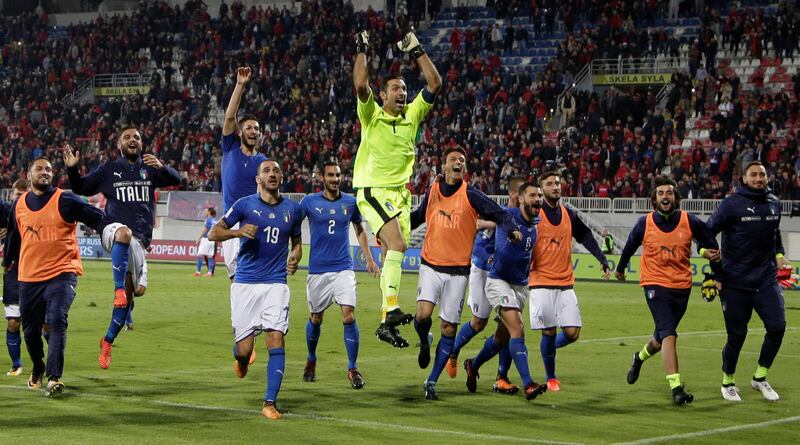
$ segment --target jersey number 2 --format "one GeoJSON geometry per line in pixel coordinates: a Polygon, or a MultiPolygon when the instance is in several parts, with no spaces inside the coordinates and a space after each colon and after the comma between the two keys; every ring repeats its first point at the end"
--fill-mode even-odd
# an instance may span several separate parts
{"type": "Polygon", "coordinates": [[[329,220],[328,229],[328,233],[330,234],[334,234],[335,220],[329,220]]]}

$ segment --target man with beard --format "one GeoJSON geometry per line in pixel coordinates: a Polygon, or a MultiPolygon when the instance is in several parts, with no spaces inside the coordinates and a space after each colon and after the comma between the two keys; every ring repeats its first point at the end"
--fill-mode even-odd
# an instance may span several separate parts
{"type": "MultiPolygon", "coordinates": [[[[6,376],[16,376],[22,374],[20,322],[20,310],[18,276],[18,269],[16,265],[3,273],[3,289],[2,299],[4,307],[5,317],[7,321],[6,342],[8,352],[12,362],[11,369],[6,372],[6,376]]],[[[9,218],[16,200],[28,190],[29,184],[26,179],[19,179],[12,185],[12,200],[8,203],[1,203],[0,209],[0,242],[4,241],[7,234],[8,226],[14,223],[9,218]]]]}
{"type": "Polygon", "coordinates": [[[530,375],[527,350],[524,340],[524,327],[521,317],[528,295],[527,284],[532,252],[536,243],[538,215],[542,206],[542,190],[532,183],[526,182],[519,187],[518,194],[519,207],[507,209],[508,213],[513,216],[516,227],[522,234],[521,240],[517,241],[501,225],[496,229],[495,240],[495,252],[486,283],[486,296],[492,307],[497,309],[501,320],[494,335],[488,337],[482,348],[474,358],[465,360],[466,385],[469,392],[476,392],[480,366],[507,347],[522,380],[526,399],[532,400],[548,390],[546,384],[537,384],[530,375]]]}
{"type": "Polygon", "coordinates": [[[354,313],[356,304],[356,280],[350,253],[349,226],[352,225],[366,261],[367,271],[376,276],[381,272],[373,258],[354,195],[340,192],[341,170],[337,162],[327,160],[319,173],[323,182],[324,191],[305,196],[300,203],[301,217],[308,218],[311,237],[309,258],[309,273],[307,279],[307,296],[310,315],[306,325],[306,337],[308,354],[303,376],[303,381],[310,382],[316,381],[316,348],[319,341],[324,312],[334,302],[341,307],[345,347],[348,357],[347,377],[355,390],[364,387],[364,380],[356,365],[359,348],[359,330],[354,313]]]}
{"type": "Polygon", "coordinates": [[[429,332],[432,325],[431,315],[436,305],[440,306],[441,336],[437,346],[433,367],[423,386],[426,400],[439,400],[435,384],[453,352],[457,327],[460,323],[465,294],[469,279],[471,254],[479,216],[499,224],[517,242],[523,234],[517,229],[512,217],[497,204],[481,192],[473,188],[463,181],[466,167],[466,153],[461,147],[452,147],[445,150],[442,157],[444,177],[438,177],[428,191],[419,207],[412,212],[411,219],[412,230],[424,221],[428,224],[421,255],[421,259],[414,326],[420,340],[420,351],[418,355],[418,364],[421,369],[426,369],[430,362],[429,332]]]}
{"type": "Polygon", "coordinates": [[[382,297],[381,322],[375,334],[380,340],[399,348],[409,345],[395,327],[412,322],[413,315],[401,312],[398,300],[404,254],[410,239],[410,227],[411,195],[406,186],[412,173],[415,157],[415,143],[420,125],[433,106],[433,101],[442,84],[441,77],[430,58],[421,47],[414,33],[407,33],[397,45],[401,51],[410,53],[421,69],[426,80],[426,85],[410,104],[406,104],[407,94],[406,83],[399,74],[391,74],[381,78],[380,95],[383,106],[379,108],[370,86],[366,54],[369,48],[367,30],[356,34],[356,55],[353,71],[353,80],[357,95],[357,113],[361,128],[361,139],[354,163],[353,187],[357,189],[357,203],[362,216],[379,239],[385,251],[380,279],[382,297]]]}
{"type": "Polygon", "coordinates": [[[236,266],[237,272],[231,287],[231,318],[234,335],[234,372],[240,379],[246,376],[254,348],[255,337],[265,331],[269,358],[267,368],[267,385],[261,414],[272,420],[282,419],[283,415],[276,407],[276,400],[281,385],[285,367],[285,349],[284,338],[289,328],[290,290],[287,284],[287,275],[295,273],[302,255],[301,234],[302,214],[298,203],[281,197],[279,190],[283,174],[277,161],[267,160],[259,164],[258,193],[237,200],[224,216],[211,230],[208,236],[211,241],[226,241],[234,238],[241,244],[236,266]],[[291,254],[288,248],[291,241],[291,254]]]}
{"type": "MultiPolygon", "coordinates": [[[[262,162],[268,159],[266,155],[260,152],[259,141],[261,135],[260,128],[257,118],[251,114],[246,114],[237,121],[238,110],[245,86],[251,79],[251,67],[238,67],[237,72],[236,84],[225,112],[222,133],[222,173],[223,214],[227,212],[234,202],[243,197],[255,194],[257,190],[257,183],[252,179],[259,174],[258,167],[262,162]]],[[[236,270],[239,242],[234,238],[222,244],[222,251],[229,277],[233,283],[236,270]]]]}
{"type": "Polygon", "coordinates": [[[676,346],[677,334],[676,330],[687,308],[692,285],[692,271],[690,262],[691,242],[694,237],[703,256],[712,261],[719,261],[719,250],[715,239],[708,231],[704,222],[694,215],[680,210],[680,198],[675,181],[663,176],[655,179],[651,199],[654,211],[638,220],[629,235],[616,269],[615,275],[618,280],[625,281],[625,271],[633,254],[642,245],[640,284],[644,288],[646,300],[655,324],[653,336],[640,352],[634,353],[631,367],[627,375],[627,383],[634,384],[638,379],[642,364],[653,355],[661,351],[667,380],[671,388],[674,404],[681,405],[693,402],[693,395],[686,392],[679,373],[676,346]]]}
{"type": "Polygon", "coordinates": [[[52,187],[53,172],[51,164],[47,158],[39,158],[29,164],[28,177],[31,189],[19,198],[12,209],[4,251],[3,266],[6,271],[18,266],[20,313],[26,346],[31,359],[32,369],[28,382],[28,389],[38,389],[42,388],[42,377],[46,373],[48,380],[45,390],[45,396],[59,399],[64,389],[64,384],[61,380],[63,372],[69,309],[76,295],[77,276],[83,274],[76,234],[77,223],[81,222],[100,232],[103,227],[103,212],[83,201],[76,195],[52,187]],[[48,347],[46,364],[41,332],[46,322],[49,327],[48,347]]]}
{"type": "Polygon", "coordinates": [[[582,323],[577,298],[574,289],[574,276],[571,255],[573,238],[583,245],[601,263],[604,279],[608,280],[611,274],[606,257],[602,252],[590,229],[580,220],[574,212],[560,203],[561,185],[559,174],[552,171],[542,173],[538,180],[544,195],[543,214],[538,227],[538,234],[531,264],[528,283],[530,290],[530,319],[531,329],[542,331],[540,349],[547,377],[548,391],[560,391],[560,381],[556,378],[555,367],[556,349],[568,345],[578,339],[582,323]],[[561,327],[562,331],[556,336],[556,327],[561,327]]]}
{"type": "Polygon", "coordinates": [[[775,401],[780,397],[766,380],[767,373],[778,353],[785,331],[785,311],[783,295],[776,278],[776,268],[792,267],[785,257],[780,230],[781,204],[768,187],[766,169],[760,161],[752,161],[745,167],[741,183],[734,194],[726,197],[706,223],[713,237],[722,232],[721,269],[717,274],[720,290],[720,296],[727,333],[727,341],[722,352],[722,363],[723,377],[721,390],[724,400],[741,401],[739,390],[735,384],[735,373],[739,355],[747,334],[749,321],[754,309],[762,321],[766,331],[757,366],[750,385],[760,392],[766,400],[775,401]]]}
{"type": "Polygon", "coordinates": [[[101,192],[107,201],[101,241],[104,249],[111,254],[114,295],[112,317],[106,334],[100,341],[101,352],[98,357],[99,366],[103,369],[108,369],[111,363],[112,344],[123,327],[134,304],[134,296],[144,295],[145,287],[141,281],[145,266],[145,253],[151,242],[156,206],[155,190],[159,187],[168,187],[180,184],[180,175],[174,168],[165,165],[151,153],[142,154],[143,147],[141,135],[133,125],[122,128],[117,141],[117,147],[122,155],[115,160],[109,160],[94,171],[82,177],[78,169],[80,152],[67,145],[64,150],[64,159],[72,191],[78,195],[91,196],[101,192]]]}

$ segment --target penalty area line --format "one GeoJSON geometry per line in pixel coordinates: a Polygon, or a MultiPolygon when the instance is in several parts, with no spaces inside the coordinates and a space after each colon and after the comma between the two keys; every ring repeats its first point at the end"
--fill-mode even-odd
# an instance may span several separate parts
{"type": "Polygon", "coordinates": [[[612,445],[643,445],[685,439],[704,437],[721,434],[751,429],[761,428],[776,425],[796,422],[800,421],[800,416],[789,417],[756,423],[739,425],[680,434],[651,437],[628,442],[620,442],[612,445]]]}

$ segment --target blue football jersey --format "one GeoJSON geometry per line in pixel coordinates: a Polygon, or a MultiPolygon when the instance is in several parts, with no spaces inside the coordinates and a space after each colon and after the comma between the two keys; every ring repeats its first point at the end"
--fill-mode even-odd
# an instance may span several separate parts
{"type": "Polygon", "coordinates": [[[67,171],[73,193],[86,196],[102,193],[107,201],[103,226],[112,223],[121,223],[127,226],[146,248],[150,245],[155,217],[156,202],[155,195],[156,188],[180,185],[181,179],[179,173],[169,165],[159,169],[145,165],[141,158],[133,164],[122,156],[114,161],[106,162],[86,176],[81,177],[77,168],[68,168],[67,171]]]}
{"type": "Polygon", "coordinates": [[[495,247],[495,229],[485,229],[478,232],[473,245],[472,254],[472,263],[479,268],[485,270],[489,270],[491,265],[490,262],[494,253],[495,247]]]}
{"type": "Polygon", "coordinates": [[[515,285],[527,285],[533,248],[535,244],[537,236],[536,224],[539,222],[537,217],[530,224],[523,219],[519,208],[506,209],[513,217],[518,230],[522,232],[522,240],[518,242],[511,242],[508,238],[508,233],[498,226],[495,232],[495,251],[488,277],[496,279],[501,279],[515,285]]]}
{"type": "Polygon", "coordinates": [[[267,204],[256,194],[237,200],[223,218],[230,228],[239,222],[241,228],[247,223],[257,227],[255,240],[241,237],[235,277],[235,283],[286,283],[288,254],[290,239],[301,236],[301,215],[298,203],[288,199],[282,199],[275,205],[267,204]]]}
{"type": "Polygon", "coordinates": [[[204,227],[207,229],[205,233],[202,237],[207,238],[208,233],[211,229],[217,222],[218,221],[216,218],[212,217],[207,217],[204,223],[204,227]]]}
{"type": "Polygon", "coordinates": [[[222,137],[222,188],[224,213],[239,199],[257,193],[257,186],[255,178],[258,174],[258,166],[264,161],[268,159],[263,153],[256,153],[252,156],[245,155],[241,150],[240,138],[235,133],[222,137]]]}
{"type": "Polygon", "coordinates": [[[350,254],[349,229],[351,222],[361,223],[362,219],[357,207],[355,196],[341,192],[339,198],[333,201],[323,197],[323,191],[306,196],[300,203],[301,214],[309,220],[311,239],[309,259],[309,274],[319,274],[329,272],[336,272],[353,268],[352,259],[350,254]]]}

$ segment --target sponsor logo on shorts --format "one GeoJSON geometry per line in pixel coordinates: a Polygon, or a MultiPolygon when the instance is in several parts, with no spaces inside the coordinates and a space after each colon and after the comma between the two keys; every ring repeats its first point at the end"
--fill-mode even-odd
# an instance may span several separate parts
{"type": "Polygon", "coordinates": [[[388,210],[392,212],[395,211],[394,207],[392,205],[389,201],[386,201],[385,206],[388,210]]]}

